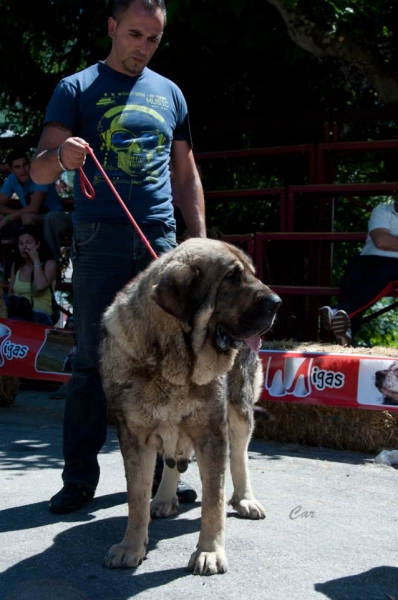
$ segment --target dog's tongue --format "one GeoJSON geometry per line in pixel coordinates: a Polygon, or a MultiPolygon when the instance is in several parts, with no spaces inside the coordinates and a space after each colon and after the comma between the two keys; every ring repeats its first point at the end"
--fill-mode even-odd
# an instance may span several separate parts
{"type": "Polygon", "coordinates": [[[256,353],[260,350],[261,346],[261,337],[258,335],[249,338],[245,340],[246,344],[256,353]]]}

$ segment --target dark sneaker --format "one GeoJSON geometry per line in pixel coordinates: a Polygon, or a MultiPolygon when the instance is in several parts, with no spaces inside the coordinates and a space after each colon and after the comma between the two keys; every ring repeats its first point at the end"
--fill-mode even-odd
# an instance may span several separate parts
{"type": "Polygon", "coordinates": [[[49,508],[50,512],[58,514],[71,513],[78,509],[87,502],[93,499],[94,495],[94,491],[80,484],[74,483],[66,483],[58,493],[52,497],[49,503],[49,508]]]}
{"type": "Polygon", "coordinates": [[[330,331],[332,327],[332,319],[336,311],[329,306],[324,306],[319,309],[319,314],[322,326],[323,326],[326,331],[330,331]]]}
{"type": "Polygon", "coordinates": [[[348,314],[343,310],[338,310],[333,317],[331,323],[331,328],[339,344],[347,346],[353,346],[352,334],[350,324],[350,320],[348,314]]]}
{"type": "Polygon", "coordinates": [[[180,503],[192,503],[196,501],[197,495],[196,491],[190,486],[186,483],[180,480],[177,485],[177,490],[176,494],[180,503]]]}
{"type": "MultiPolygon", "coordinates": [[[[179,480],[177,487],[176,494],[180,503],[192,503],[196,501],[197,495],[196,491],[190,486],[183,481],[179,480]]],[[[160,482],[155,479],[152,486],[152,498],[156,495],[160,482]]]]}

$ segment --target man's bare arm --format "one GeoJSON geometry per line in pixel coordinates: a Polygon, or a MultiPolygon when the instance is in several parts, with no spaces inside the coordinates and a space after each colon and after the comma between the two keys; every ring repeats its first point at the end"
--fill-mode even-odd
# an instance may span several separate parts
{"type": "Polygon", "coordinates": [[[81,138],[73,137],[71,131],[60,124],[55,124],[51,123],[46,125],[43,131],[35,154],[31,162],[30,174],[33,180],[39,184],[47,184],[54,183],[65,169],[70,170],[74,170],[83,166],[86,154],[88,144],[81,138]]]}
{"type": "Polygon", "coordinates": [[[188,229],[188,233],[190,237],[206,237],[205,210],[205,205],[203,189],[200,177],[197,169],[192,151],[187,142],[183,141],[174,141],[172,147],[172,166],[175,185],[178,196],[181,211],[188,229]]]}

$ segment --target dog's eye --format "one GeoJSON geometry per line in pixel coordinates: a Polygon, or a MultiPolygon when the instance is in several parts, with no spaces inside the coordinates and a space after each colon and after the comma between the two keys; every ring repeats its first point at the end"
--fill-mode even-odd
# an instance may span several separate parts
{"type": "Polygon", "coordinates": [[[241,279],[241,270],[237,267],[236,267],[230,271],[224,278],[226,282],[231,283],[239,283],[241,279]]]}

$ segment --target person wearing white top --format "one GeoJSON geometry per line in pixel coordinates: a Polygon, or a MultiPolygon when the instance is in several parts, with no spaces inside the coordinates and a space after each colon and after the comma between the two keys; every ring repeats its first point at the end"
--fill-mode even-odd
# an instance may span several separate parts
{"type": "Polygon", "coordinates": [[[323,326],[334,333],[338,342],[343,345],[353,345],[353,338],[361,326],[364,311],[361,311],[350,319],[350,314],[368,305],[383,289],[386,285],[398,279],[398,197],[393,203],[381,203],[372,210],[368,224],[368,234],[362,251],[348,262],[346,270],[341,280],[340,287],[341,292],[338,304],[334,307],[326,306],[320,308],[319,313],[323,326]]]}

